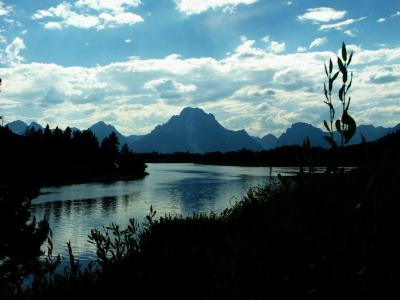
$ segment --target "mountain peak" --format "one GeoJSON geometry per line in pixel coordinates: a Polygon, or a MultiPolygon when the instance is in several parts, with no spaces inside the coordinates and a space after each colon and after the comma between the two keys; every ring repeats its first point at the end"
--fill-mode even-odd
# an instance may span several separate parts
{"type": "Polygon", "coordinates": [[[311,128],[317,128],[312,125],[308,123],[302,122],[296,122],[291,125],[291,128],[296,129],[301,129],[306,128],[310,129],[311,128]]]}
{"type": "Polygon", "coordinates": [[[203,109],[190,107],[186,107],[180,112],[180,116],[182,116],[190,114],[207,114],[202,110],[203,109]]]}
{"type": "Polygon", "coordinates": [[[38,123],[34,121],[32,121],[28,127],[31,128],[32,128],[36,130],[43,129],[43,127],[38,123]]]}
{"type": "Polygon", "coordinates": [[[103,141],[103,139],[107,137],[113,132],[115,132],[119,140],[121,145],[127,142],[125,137],[113,126],[109,124],[107,124],[103,121],[99,121],[93,125],[89,128],[97,138],[99,142],[103,141]]]}
{"type": "Polygon", "coordinates": [[[20,120],[16,120],[8,123],[6,125],[11,131],[17,134],[22,135],[24,134],[28,126],[26,123],[20,120]]]}
{"type": "Polygon", "coordinates": [[[178,117],[185,120],[193,120],[191,121],[198,120],[203,120],[207,119],[211,120],[215,120],[215,118],[213,114],[209,113],[207,113],[203,110],[199,108],[185,107],[180,113],[177,117],[178,117]]]}
{"type": "Polygon", "coordinates": [[[103,121],[98,121],[98,122],[92,125],[91,128],[96,127],[105,127],[112,126],[107,124],[103,121]]]}
{"type": "Polygon", "coordinates": [[[157,151],[162,153],[183,152],[189,151],[195,153],[201,153],[217,151],[225,152],[238,150],[245,148],[255,150],[261,150],[261,146],[247,134],[245,130],[236,131],[228,130],[218,123],[213,114],[207,113],[199,108],[185,107],[180,114],[174,116],[166,123],[157,127],[149,134],[145,136],[133,146],[134,151],[139,152],[148,152],[157,151]]]}

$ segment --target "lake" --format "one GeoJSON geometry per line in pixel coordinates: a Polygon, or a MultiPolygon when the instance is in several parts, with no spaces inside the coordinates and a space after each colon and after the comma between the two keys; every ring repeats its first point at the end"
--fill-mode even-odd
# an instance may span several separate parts
{"type": "Polygon", "coordinates": [[[173,215],[181,215],[186,216],[195,213],[219,213],[242,198],[251,186],[268,183],[271,174],[274,178],[278,174],[286,175],[295,173],[296,168],[273,168],[199,165],[178,163],[180,164],[148,164],[147,170],[150,174],[143,179],[131,181],[121,181],[110,183],[93,183],[41,188],[41,195],[31,201],[33,213],[39,220],[47,216],[53,232],[54,255],[59,253],[67,258],[66,242],[71,241],[75,256],[82,260],[90,259],[95,257],[95,249],[87,240],[91,229],[109,225],[113,222],[125,226],[132,217],[140,223],[149,212],[150,206],[157,211],[156,216],[173,215]]]}

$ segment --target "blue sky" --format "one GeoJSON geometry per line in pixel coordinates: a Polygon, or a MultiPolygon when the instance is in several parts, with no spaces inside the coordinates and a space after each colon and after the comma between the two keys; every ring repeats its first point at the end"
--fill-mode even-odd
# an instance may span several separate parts
{"type": "Polygon", "coordinates": [[[0,77],[4,78],[0,97],[0,113],[9,121],[18,119],[63,127],[68,125],[85,128],[100,120],[114,124],[123,134],[141,134],[149,132],[155,125],[163,123],[186,106],[198,106],[214,114],[221,123],[231,129],[245,129],[251,134],[263,136],[268,133],[279,134],[294,122],[305,121],[322,128],[322,122],[328,113],[322,101],[323,64],[336,54],[343,40],[355,52],[352,68],[354,75],[351,111],[358,123],[392,126],[400,122],[400,4],[400,0],[345,0],[325,1],[303,0],[282,1],[277,0],[47,0],[0,0],[0,77]]]}

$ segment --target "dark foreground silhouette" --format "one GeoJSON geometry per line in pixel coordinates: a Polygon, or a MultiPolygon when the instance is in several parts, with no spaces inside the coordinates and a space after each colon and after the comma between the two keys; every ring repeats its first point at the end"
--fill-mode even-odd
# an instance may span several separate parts
{"type": "Polygon", "coordinates": [[[145,171],[146,165],[140,158],[129,150],[126,144],[120,148],[118,139],[114,132],[99,144],[97,139],[91,131],[73,131],[69,128],[63,131],[59,129],[50,130],[48,126],[43,131],[30,128],[24,136],[14,134],[6,127],[0,127],[0,163],[1,167],[0,182],[5,183],[21,183],[26,182],[30,184],[35,183],[39,185],[53,185],[92,181],[103,181],[142,178],[147,174],[145,171]]]}
{"type": "MultiPolygon", "coordinates": [[[[292,178],[281,178],[279,184],[252,188],[244,199],[220,215],[197,215],[185,218],[158,217],[152,209],[141,227],[133,219],[127,228],[112,225],[102,230],[92,230],[88,239],[97,245],[97,261],[91,263],[87,269],[80,269],[70,245],[70,264],[64,273],[41,275],[47,264],[35,270],[37,274],[31,289],[3,289],[3,299],[92,299],[100,298],[119,299],[139,298],[158,299],[164,298],[185,299],[372,299],[393,299],[399,296],[397,285],[399,273],[399,231],[400,151],[399,135],[391,135],[380,156],[373,156],[369,162],[346,174],[339,169],[332,173],[316,174],[303,172],[292,178]]],[[[47,266],[51,271],[52,261],[48,262],[47,266]]]]}

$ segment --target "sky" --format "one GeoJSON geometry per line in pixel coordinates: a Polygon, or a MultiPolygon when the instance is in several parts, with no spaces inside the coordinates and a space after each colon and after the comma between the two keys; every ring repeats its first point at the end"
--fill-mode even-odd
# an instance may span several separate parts
{"type": "MultiPolygon", "coordinates": [[[[0,0],[0,75],[2,82],[0,97],[0,113],[7,123],[18,119],[27,122],[36,121],[43,125],[86,128],[101,120],[112,124],[125,135],[149,133],[156,125],[167,122],[170,117],[177,114],[186,106],[199,107],[215,115],[217,120],[227,128],[235,130],[244,129],[251,135],[262,136],[270,133],[279,135],[296,122],[307,122],[323,129],[323,120],[329,118],[327,106],[323,102],[324,64],[331,58],[335,61],[343,41],[355,54],[350,68],[354,75],[351,96],[350,113],[358,123],[389,127],[400,123],[400,0],[294,0],[290,1],[270,0],[0,0]]],[[[334,102],[339,110],[339,101],[335,94],[334,102]]]]}

